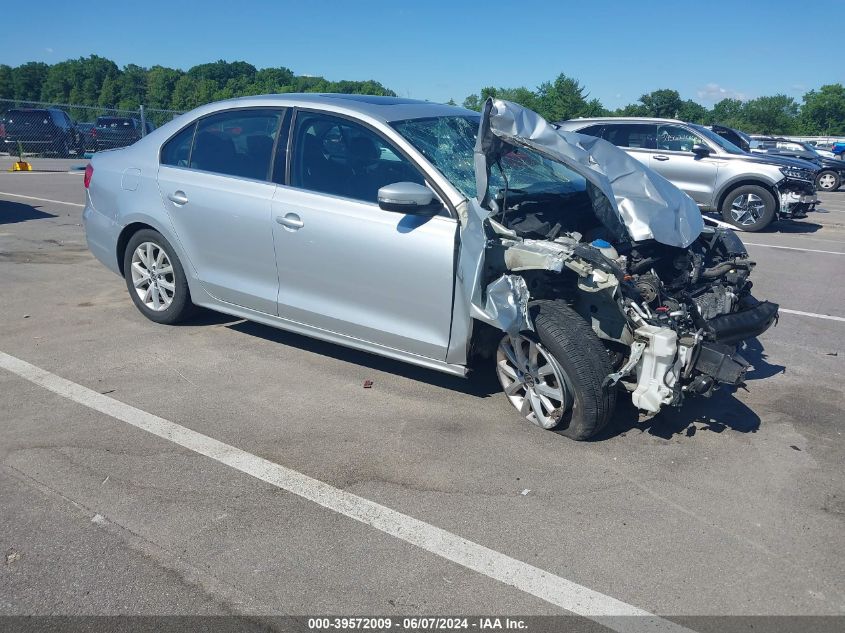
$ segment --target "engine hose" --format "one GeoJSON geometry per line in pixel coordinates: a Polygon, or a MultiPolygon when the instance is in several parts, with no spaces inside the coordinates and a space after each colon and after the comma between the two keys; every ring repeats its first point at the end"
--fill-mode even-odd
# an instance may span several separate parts
{"type": "Polygon", "coordinates": [[[748,265],[744,262],[731,261],[733,262],[725,262],[711,268],[701,270],[700,277],[706,279],[714,279],[720,277],[735,268],[748,268],[748,265]]]}
{"type": "Polygon", "coordinates": [[[652,267],[652,265],[659,261],[661,259],[658,257],[648,257],[635,264],[631,266],[630,270],[632,274],[637,274],[652,267]]]}

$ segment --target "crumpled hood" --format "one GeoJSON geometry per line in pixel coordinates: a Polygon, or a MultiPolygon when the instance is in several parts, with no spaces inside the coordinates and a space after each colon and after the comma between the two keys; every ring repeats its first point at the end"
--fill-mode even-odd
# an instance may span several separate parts
{"type": "Polygon", "coordinates": [[[620,237],[628,236],[635,241],[652,239],[667,245],[686,248],[700,235],[704,225],[700,211],[692,199],[664,178],[609,142],[592,136],[558,130],[536,113],[511,102],[489,98],[484,106],[475,151],[475,167],[479,205],[484,209],[490,209],[490,202],[487,198],[488,182],[491,166],[514,145],[527,147],[565,165],[582,176],[604,195],[591,195],[596,216],[611,232],[620,237]]]}

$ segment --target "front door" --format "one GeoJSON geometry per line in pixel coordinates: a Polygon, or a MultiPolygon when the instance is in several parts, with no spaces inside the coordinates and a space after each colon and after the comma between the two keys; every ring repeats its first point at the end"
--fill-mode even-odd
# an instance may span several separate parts
{"type": "Polygon", "coordinates": [[[714,155],[700,157],[692,152],[692,146],[696,144],[708,145],[701,137],[685,127],[673,124],[658,125],[657,140],[657,151],[652,153],[650,167],[686,193],[700,206],[710,207],[712,203],[718,167],[723,160],[714,155]]]}
{"type": "Polygon", "coordinates": [[[425,183],[417,167],[379,133],[353,120],[323,113],[297,111],[293,128],[289,186],[278,186],[272,203],[273,228],[279,279],[278,313],[281,317],[352,338],[438,360],[445,360],[450,335],[457,221],[446,215],[425,218],[381,210],[377,203],[377,190],[384,185],[406,181],[425,183]]]}

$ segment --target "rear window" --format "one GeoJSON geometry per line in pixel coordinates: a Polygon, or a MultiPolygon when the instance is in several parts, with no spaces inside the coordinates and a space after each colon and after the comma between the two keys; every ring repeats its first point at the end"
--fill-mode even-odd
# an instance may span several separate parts
{"type": "Polygon", "coordinates": [[[51,123],[51,118],[49,112],[45,110],[34,110],[30,111],[24,110],[12,110],[7,113],[6,123],[10,125],[45,125],[51,123]]]}
{"type": "Polygon", "coordinates": [[[133,127],[133,121],[127,118],[105,117],[99,117],[96,122],[96,126],[102,128],[126,128],[133,127]]]}

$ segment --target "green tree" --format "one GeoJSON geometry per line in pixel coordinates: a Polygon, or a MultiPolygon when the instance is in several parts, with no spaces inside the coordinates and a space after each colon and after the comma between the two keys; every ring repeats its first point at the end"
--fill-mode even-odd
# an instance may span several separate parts
{"type": "Polygon", "coordinates": [[[42,62],[29,62],[12,69],[12,80],[14,92],[14,98],[18,100],[33,101],[39,101],[41,94],[41,89],[48,70],[48,65],[42,62]]]}
{"type": "Polygon", "coordinates": [[[113,75],[109,74],[103,81],[98,99],[98,105],[106,108],[116,107],[120,94],[120,88],[117,74],[113,75]]]}
{"type": "Polygon", "coordinates": [[[709,117],[711,123],[727,125],[727,126],[741,128],[745,121],[743,117],[743,103],[739,99],[725,98],[714,104],[709,117]]]}
{"type": "Polygon", "coordinates": [[[793,98],[782,94],[761,97],[748,101],[743,105],[742,114],[746,124],[746,132],[769,134],[788,134],[795,131],[799,109],[798,105],[793,98]]]}
{"type": "Polygon", "coordinates": [[[562,73],[553,81],[541,83],[536,92],[535,110],[548,121],[554,122],[574,118],[582,115],[588,108],[585,89],[577,80],[562,73]]]}
{"type": "Polygon", "coordinates": [[[473,94],[466,97],[462,103],[463,107],[471,110],[480,111],[481,109],[482,103],[478,95],[473,94]]]}
{"type": "Polygon", "coordinates": [[[639,100],[643,108],[644,116],[667,118],[678,118],[684,104],[680,97],[678,91],[669,89],[659,89],[642,95],[639,100]]]}
{"type": "Polygon", "coordinates": [[[146,69],[133,64],[128,64],[119,75],[117,81],[118,100],[117,107],[126,110],[134,110],[146,102],[147,74],[146,69]]]}
{"type": "Polygon", "coordinates": [[[803,133],[813,135],[845,135],[845,87],[841,83],[824,85],[817,91],[813,90],[804,95],[799,118],[799,127],[803,133]]]}
{"type": "Polygon", "coordinates": [[[692,100],[686,100],[681,103],[676,115],[678,119],[688,122],[697,123],[707,123],[710,117],[710,113],[707,108],[692,100]]]}
{"type": "Polygon", "coordinates": [[[14,88],[12,67],[4,64],[0,64],[0,98],[4,98],[9,99],[14,98],[14,88]]]}
{"type": "Polygon", "coordinates": [[[177,82],[183,74],[182,72],[171,68],[156,65],[149,69],[146,74],[146,101],[144,105],[151,108],[160,109],[169,109],[171,105],[174,89],[177,82]]]}

